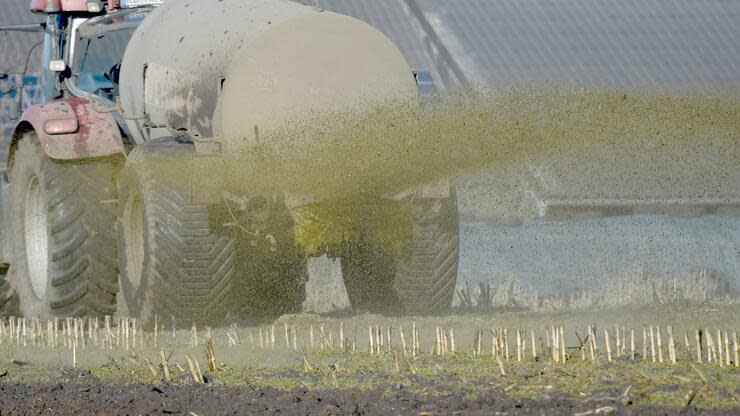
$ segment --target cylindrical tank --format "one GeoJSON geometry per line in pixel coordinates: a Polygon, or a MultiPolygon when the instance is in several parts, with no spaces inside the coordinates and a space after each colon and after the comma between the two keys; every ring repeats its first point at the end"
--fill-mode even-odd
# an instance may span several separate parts
{"type": "Polygon", "coordinates": [[[217,143],[222,150],[235,150],[255,143],[255,126],[264,133],[287,122],[331,112],[359,110],[386,100],[405,99],[415,96],[417,89],[411,69],[398,49],[381,33],[367,24],[353,18],[304,6],[287,0],[224,0],[219,2],[184,0],[169,0],[145,19],[132,38],[123,60],[120,83],[122,108],[127,116],[149,119],[145,128],[143,119],[128,121],[135,141],[142,142],[153,137],[151,127],[161,132],[186,131],[200,143],[217,143]]]}

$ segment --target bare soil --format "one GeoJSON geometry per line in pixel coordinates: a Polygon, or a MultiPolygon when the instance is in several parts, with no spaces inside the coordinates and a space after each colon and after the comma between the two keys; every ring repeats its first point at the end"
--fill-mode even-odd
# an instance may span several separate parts
{"type": "Polygon", "coordinates": [[[316,390],[306,387],[283,389],[253,385],[229,386],[210,384],[129,383],[123,380],[115,383],[105,381],[85,370],[68,370],[49,380],[36,384],[0,381],[0,414],[75,414],[79,415],[106,414],[124,415],[163,414],[206,415],[215,414],[324,414],[328,415],[421,414],[546,414],[550,415],[599,414],[651,415],[738,414],[740,407],[706,410],[691,405],[681,408],[635,405],[630,401],[617,398],[588,402],[574,400],[564,393],[550,392],[531,399],[511,397],[500,389],[486,389],[473,396],[464,391],[452,391],[440,386],[434,378],[417,377],[411,382],[415,387],[426,386],[421,392],[402,383],[394,383],[367,390],[347,389],[316,390]]]}

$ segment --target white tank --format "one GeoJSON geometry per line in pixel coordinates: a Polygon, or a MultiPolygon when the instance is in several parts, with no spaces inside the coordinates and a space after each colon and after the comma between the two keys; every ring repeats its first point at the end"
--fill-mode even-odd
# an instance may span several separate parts
{"type": "MultiPolygon", "coordinates": [[[[387,37],[367,24],[353,18],[305,6],[286,0],[226,0],[220,1],[170,0],[150,14],[135,32],[124,56],[120,82],[122,107],[128,117],[148,117],[148,126],[163,132],[187,131],[199,144],[218,144],[209,148],[233,150],[255,143],[255,126],[263,133],[289,122],[337,111],[360,111],[378,102],[416,97],[417,89],[411,69],[400,52],[387,37]]],[[[129,121],[129,127],[138,143],[154,136],[141,120],[129,121]]]]}

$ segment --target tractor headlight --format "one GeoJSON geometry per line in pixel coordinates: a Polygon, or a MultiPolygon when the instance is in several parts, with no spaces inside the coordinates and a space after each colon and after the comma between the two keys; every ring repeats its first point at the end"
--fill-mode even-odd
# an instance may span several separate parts
{"type": "Polygon", "coordinates": [[[103,8],[102,3],[98,0],[88,0],[87,3],[87,11],[91,13],[99,13],[101,12],[103,8]]]}

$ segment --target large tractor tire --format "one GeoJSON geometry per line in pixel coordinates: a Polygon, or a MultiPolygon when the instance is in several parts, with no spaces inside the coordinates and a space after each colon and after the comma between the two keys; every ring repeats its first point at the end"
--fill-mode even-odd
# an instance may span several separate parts
{"type": "MultiPolygon", "coordinates": [[[[234,281],[233,299],[236,313],[244,320],[255,322],[274,319],[282,315],[299,312],[306,295],[305,289],[308,278],[307,260],[304,250],[295,242],[294,229],[294,221],[284,201],[279,195],[254,197],[253,201],[262,201],[254,204],[238,217],[239,227],[231,227],[231,234],[237,244],[237,254],[240,265],[239,272],[234,281]]],[[[230,215],[234,212],[226,210],[225,215],[230,215]]]]}
{"type": "Polygon", "coordinates": [[[430,314],[444,312],[450,307],[457,278],[459,258],[459,222],[455,194],[447,198],[437,199],[419,199],[412,202],[412,235],[404,252],[396,253],[373,238],[371,229],[368,236],[348,245],[342,254],[341,262],[345,285],[353,309],[379,313],[430,314]]]}
{"type": "Polygon", "coordinates": [[[186,184],[171,175],[163,175],[155,169],[164,160],[170,167],[176,166],[183,171],[188,169],[186,156],[178,166],[178,158],[191,150],[189,145],[171,144],[153,150],[146,146],[135,149],[130,155],[119,180],[119,193],[120,197],[118,222],[119,244],[120,283],[125,302],[130,314],[139,318],[144,326],[152,326],[155,316],[168,320],[173,316],[182,327],[194,323],[221,324],[229,311],[232,280],[235,269],[234,242],[229,238],[216,235],[211,231],[208,206],[190,202],[186,184]]]}
{"type": "Polygon", "coordinates": [[[21,311],[25,317],[41,317],[102,315],[115,313],[117,285],[116,241],[114,236],[115,214],[115,177],[118,161],[112,158],[82,162],[66,162],[53,160],[46,156],[34,132],[28,132],[21,139],[15,154],[11,173],[12,193],[11,223],[12,227],[12,276],[21,311]]]}

